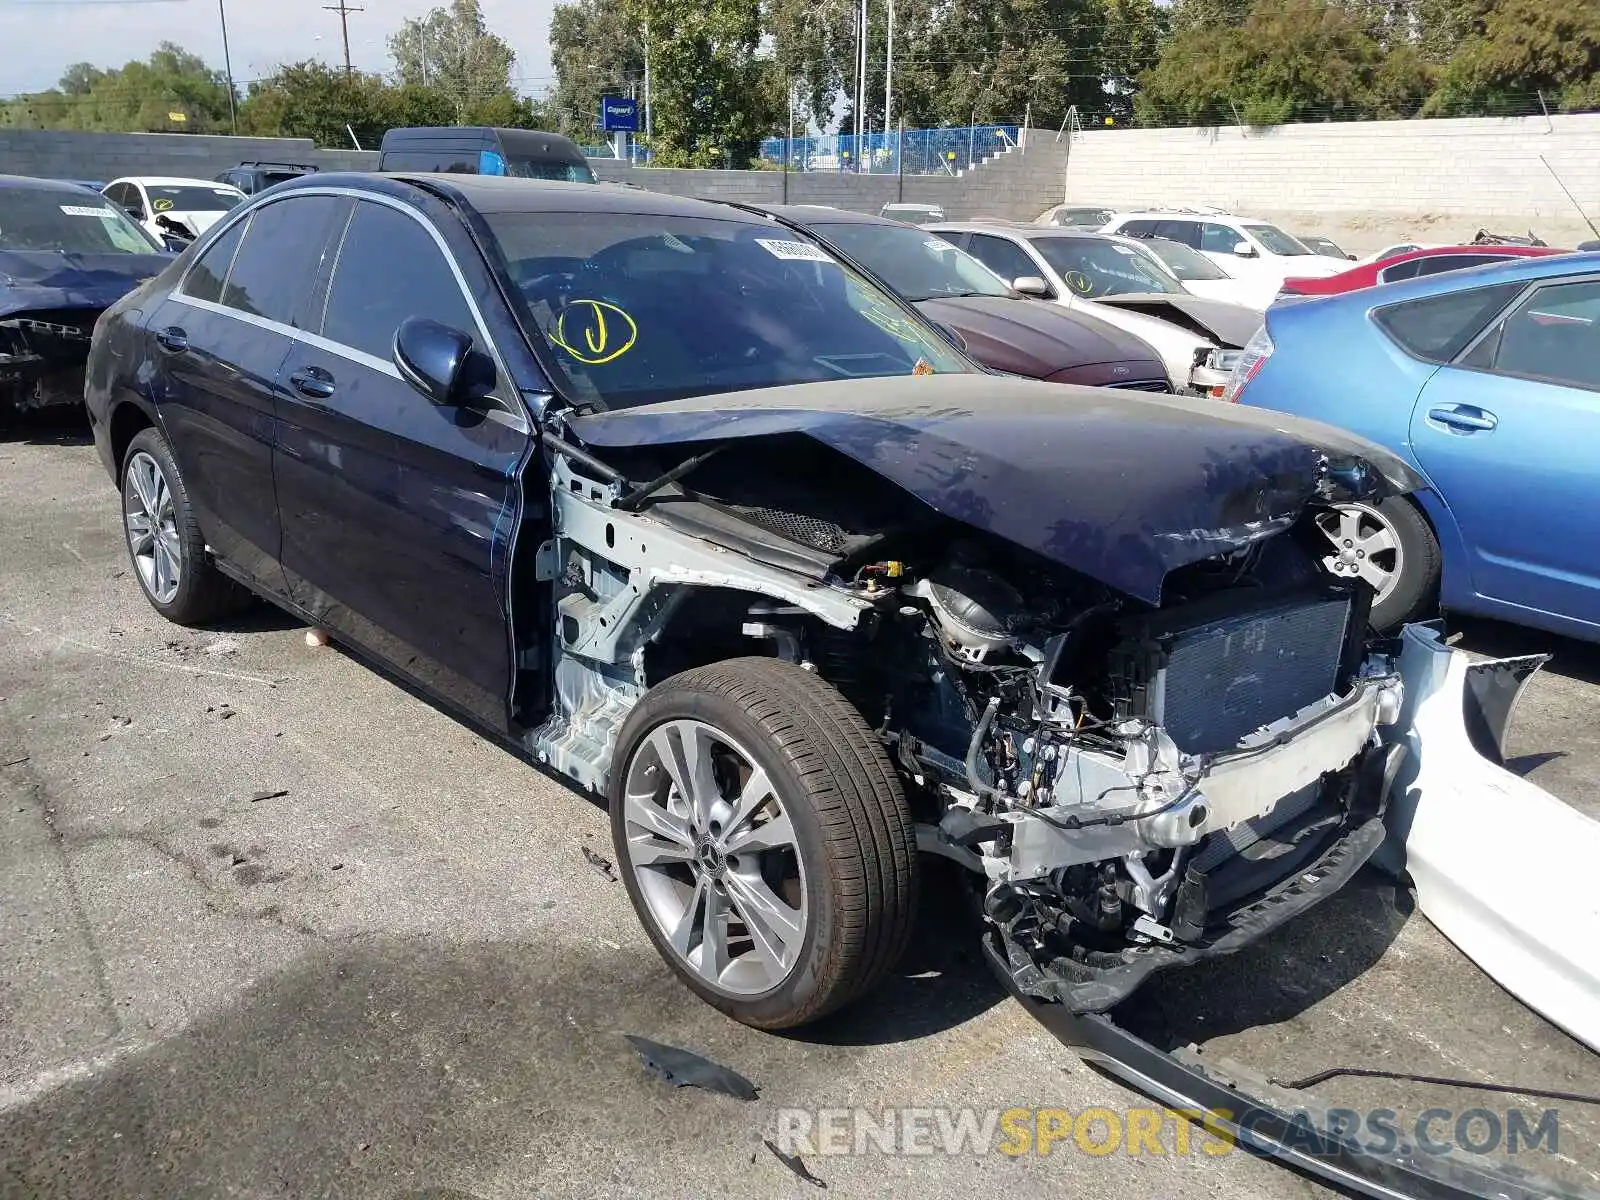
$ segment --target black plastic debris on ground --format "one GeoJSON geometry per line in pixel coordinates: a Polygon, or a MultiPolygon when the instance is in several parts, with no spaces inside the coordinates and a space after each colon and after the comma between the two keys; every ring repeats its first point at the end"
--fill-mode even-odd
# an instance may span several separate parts
{"type": "Polygon", "coordinates": [[[771,1140],[763,1138],[763,1143],[779,1161],[804,1182],[821,1189],[826,1189],[826,1183],[811,1172],[798,1154],[794,1155],[784,1154],[771,1140]]]}
{"type": "Polygon", "coordinates": [[[580,847],[589,866],[609,882],[617,882],[618,878],[612,863],[598,854],[587,846],[580,847]]]}
{"type": "Polygon", "coordinates": [[[257,792],[250,797],[250,802],[254,803],[288,796],[290,792],[286,789],[276,789],[257,792]]]}
{"type": "Polygon", "coordinates": [[[647,1070],[676,1087],[693,1086],[731,1096],[742,1101],[754,1101],[759,1097],[756,1086],[739,1074],[691,1051],[661,1044],[639,1036],[623,1035],[640,1056],[647,1070]]]}

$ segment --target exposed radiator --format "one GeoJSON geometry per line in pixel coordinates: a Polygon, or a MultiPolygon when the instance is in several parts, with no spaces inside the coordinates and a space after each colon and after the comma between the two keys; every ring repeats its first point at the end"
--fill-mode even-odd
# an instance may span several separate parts
{"type": "Polygon", "coordinates": [[[1134,651],[1123,656],[1131,693],[1137,697],[1136,708],[1165,728],[1181,751],[1196,754],[1226,750],[1257,729],[1289,716],[1336,690],[1352,607],[1347,596],[1296,597],[1184,626],[1181,613],[1160,614],[1139,633],[1134,651]]]}

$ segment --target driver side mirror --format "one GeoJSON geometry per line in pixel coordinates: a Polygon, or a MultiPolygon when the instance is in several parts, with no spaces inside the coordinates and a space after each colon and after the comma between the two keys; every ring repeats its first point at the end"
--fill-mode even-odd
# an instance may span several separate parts
{"type": "Polygon", "coordinates": [[[1239,241],[1233,246],[1232,253],[1237,256],[1246,258],[1257,257],[1257,250],[1247,241],[1239,241]]]}
{"type": "Polygon", "coordinates": [[[483,386],[482,369],[487,360],[473,349],[473,338],[464,332],[426,318],[410,317],[401,324],[396,332],[392,358],[403,379],[432,403],[439,406],[458,406],[481,395],[492,386],[492,375],[487,387],[483,386]]]}
{"type": "Polygon", "coordinates": [[[1029,275],[1015,278],[1012,282],[1012,289],[1023,295],[1038,298],[1053,298],[1054,292],[1042,277],[1029,275]]]}

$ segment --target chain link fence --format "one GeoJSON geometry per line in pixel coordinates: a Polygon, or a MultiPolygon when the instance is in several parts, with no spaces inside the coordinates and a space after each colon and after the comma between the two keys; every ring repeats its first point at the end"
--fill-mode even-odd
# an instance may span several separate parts
{"type": "Polygon", "coordinates": [[[828,135],[787,139],[771,138],[761,141],[759,155],[766,163],[796,171],[831,171],[840,173],[926,175],[956,175],[1018,145],[1019,126],[1015,124],[986,124],[972,126],[883,132],[864,135],[828,135]]]}

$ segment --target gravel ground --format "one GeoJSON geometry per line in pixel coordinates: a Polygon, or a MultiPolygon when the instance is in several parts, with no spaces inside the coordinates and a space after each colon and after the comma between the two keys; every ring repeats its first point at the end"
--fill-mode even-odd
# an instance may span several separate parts
{"type": "MultiPolygon", "coordinates": [[[[38,427],[0,443],[0,956],[0,1195],[38,1197],[296,1196],[478,1198],[541,1196],[810,1194],[764,1146],[785,1106],[1129,1108],[1141,1100],[1082,1064],[1001,994],[978,961],[959,913],[931,902],[912,955],[885,990],[847,1013],[792,1038],[760,1034],[721,1018],[674,982],[639,930],[622,888],[589,865],[583,847],[610,857],[604,813],[337,650],[308,648],[299,625],[270,611],[204,633],[167,625],[145,604],[128,572],[114,494],[81,430],[38,427]],[[623,1033],[699,1050],[744,1074],[761,1088],[755,1103],[664,1084],[643,1071],[623,1033]]],[[[1383,1066],[1600,1092],[1598,1060],[1509,1000],[1375,876],[1248,955],[1153,985],[1124,1019],[1172,1046],[1192,1042],[1279,1076],[1335,1065],[1383,1066]]],[[[1065,1141],[1048,1154],[812,1157],[807,1164],[838,1194],[1286,1197],[1330,1193],[1249,1154],[1085,1154],[1065,1141]]],[[[1513,747],[1524,770],[1568,800],[1592,805],[1600,654],[1565,643],[1522,707],[1513,747]]],[[[1600,1185],[1596,1109],[1562,1105],[1559,1150],[1522,1165],[1600,1185]]],[[[1355,1080],[1323,1093],[1349,1105],[1499,1107],[1517,1100],[1355,1080]]],[[[1468,635],[1499,653],[1532,636],[1489,626],[1468,635]]]]}

